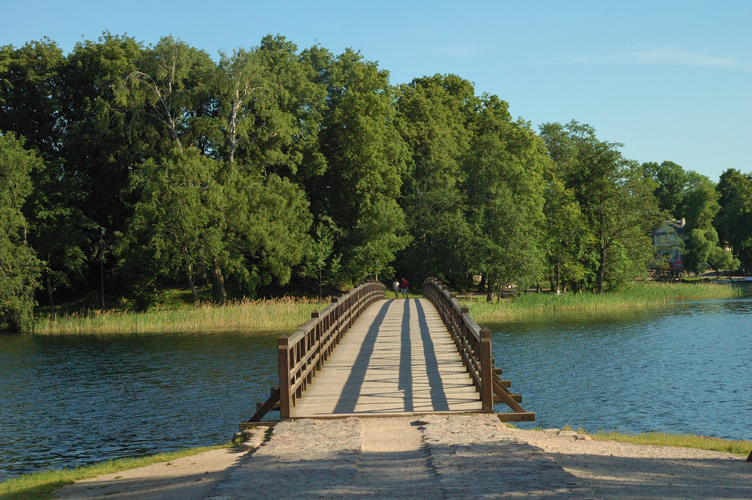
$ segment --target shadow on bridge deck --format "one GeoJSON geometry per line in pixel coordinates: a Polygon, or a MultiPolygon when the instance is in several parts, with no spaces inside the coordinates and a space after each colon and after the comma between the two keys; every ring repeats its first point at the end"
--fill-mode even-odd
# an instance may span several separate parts
{"type": "Polygon", "coordinates": [[[366,310],[350,330],[291,412],[293,418],[333,415],[481,411],[480,399],[445,326],[432,304],[426,299],[391,299],[378,301],[366,310]]]}

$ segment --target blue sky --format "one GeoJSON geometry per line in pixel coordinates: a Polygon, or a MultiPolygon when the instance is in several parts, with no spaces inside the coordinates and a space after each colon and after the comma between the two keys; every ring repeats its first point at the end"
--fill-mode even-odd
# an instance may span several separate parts
{"type": "Polygon", "coordinates": [[[624,155],[641,162],[670,160],[716,179],[728,167],[752,173],[752,1],[586,1],[372,2],[365,5],[351,1],[180,1],[0,0],[0,45],[19,45],[48,36],[68,52],[82,38],[95,39],[105,30],[119,34],[126,33],[149,45],[168,33],[212,54],[240,47],[253,47],[267,33],[284,35],[302,49],[318,43],[337,54],[350,46],[391,72],[391,83],[403,83],[422,75],[454,73],[475,83],[477,93],[490,92],[509,102],[512,114],[538,125],[550,121],[567,122],[573,119],[594,126],[603,140],[625,143],[624,155]]]}

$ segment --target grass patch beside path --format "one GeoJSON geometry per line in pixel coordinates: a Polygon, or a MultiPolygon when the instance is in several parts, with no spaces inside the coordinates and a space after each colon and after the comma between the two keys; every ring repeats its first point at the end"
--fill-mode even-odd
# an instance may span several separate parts
{"type": "Polygon", "coordinates": [[[618,291],[600,294],[586,292],[577,294],[567,293],[558,295],[550,293],[534,293],[522,294],[518,298],[499,302],[487,302],[482,298],[463,302],[469,305],[470,313],[478,323],[506,321],[561,312],[605,312],[666,307],[676,302],[688,300],[734,298],[743,296],[743,291],[736,287],[726,285],[706,284],[694,284],[638,283],[618,291]]]}
{"type": "Polygon", "coordinates": [[[752,442],[739,440],[727,440],[709,437],[692,435],[670,434],[655,432],[635,434],[619,432],[611,432],[599,431],[595,433],[585,433],[595,440],[606,441],[614,441],[642,445],[649,445],[692,448],[737,454],[746,457],[752,449],[752,442]]]}
{"type": "Polygon", "coordinates": [[[59,489],[76,481],[145,466],[157,463],[170,461],[208,451],[232,447],[229,443],[207,447],[200,447],[137,458],[127,458],[111,460],[88,466],[84,466],[73,469],[53,470],[42,471],[11,479],[0,483],[0,500],[44,500],[53,498],[54,492],[59,489]]]}
{"type": "Polygon", "coordinates": [[[203,304],[198,307],[185,307],[173,309],[158,308],[144,313],[114,310],[93,310],[67,315],[50,314],[36,318],[32,332],[38,334],[161,333],[187,332],[268,331],[291,331],[309,319],[312,311],[323,309],[329,303],[306,299],[281,298],[283,299],[246,300],[234,301],[224,305],[203,304]]]}

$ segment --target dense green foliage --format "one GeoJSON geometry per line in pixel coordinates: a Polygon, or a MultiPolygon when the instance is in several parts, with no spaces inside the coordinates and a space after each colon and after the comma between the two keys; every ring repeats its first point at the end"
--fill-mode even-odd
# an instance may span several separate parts
{"type": "Polygon", "coordinates": [[[29,327],[34,303],[33,291],[37,288],[40,269],[40,262],[28,244],[28,226],[21,209],[26,199],[33,192],[30,176],[34,170],[42,170],[42,161],[33,153],[23,149],[23,141],[17,139],[12,134],[0,135],[0,325],[12,330],[25,329],[29,327]]]}
{"type": "Polygon", "coordinates": [[[105,33],[98,41],[82,41],[67,55],[50,39],[0,48],[0,133],[3,138],[3,191],[2,264],[14,268],[1,278],[15,284],[3,287],[2,308],[6,323],[20,329],[35,298],[49,307],[61,302],[98,303],[103,281],[109,302],[125,297],[140,310],[152,306],[166,287],[187,287],[197,302],[200,288],[211,287],[214,301],[276,293],[289,284],[321,293],[323,286],[347,286],[367,278],[404,276],[416,284],[429,275],[457,284],[468,284],[474,276],[490,295],[510,283],[525,287],[549,279],[552,287],[603,292],[644,275],[655,253],[650,232],[663,220],[686,217],[690,225],[685,247],[689,270],[752,268],[752,179],[730,168],[717,184],[672,162],[637,164],[621,156],[618,144],[597,139],[594,128],[574,122],[544,124],[537,133],[526,120],[512,118],[506,102],[494,95],[476,95],[473,84],[455,75],[423,76],[403,85],[391,85],[388,72],[351,49],[337,56],[318,45],[302,51],[282,36],[265,36],[257,47],[215,57],[170,36],[148,47],[127,36],[105,33]],[[739,260],[722,248],[730,244],[739,260]]]}

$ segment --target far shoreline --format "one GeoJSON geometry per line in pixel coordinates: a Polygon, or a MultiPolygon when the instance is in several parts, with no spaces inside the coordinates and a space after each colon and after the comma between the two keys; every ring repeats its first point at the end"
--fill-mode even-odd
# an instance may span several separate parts
{"type": "MultiPolygon", "coordinates": [[[[245,300],[235,301],[222,305],[204,303],[198,306],[186,306],[175,308],[159,308],[144,312],[117,310],[86,310],[66,315],[50,314],[37,318],[31,331],[26,333],[42,335],[113,334],[217,333],[230,332],[244,332],[250,334],[291,333],[311,317],[311,313],[329,305],[331,299],[300,299],[284,297],[279,299],[245,300]]],[[[554,316],[561,313],[634,311],[666,308],[678,303],[693,300],[729,299],[744,297],[744,291],[741,287],[725,284],[640,282],[600,295],[589,292],[554,294],[550,292],[520,294],[517,298],[487,301],[484,296],[460,298],[461,302],[469,306],[471,314],[477,323],[495,324],[538,317],[554,316]]],[[[411,299],[422,295],[410,293],[411,299]]]]}

